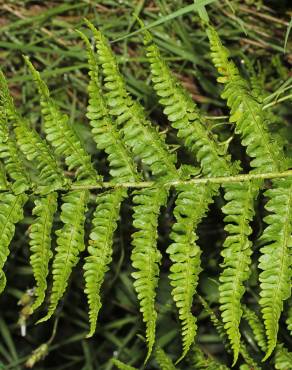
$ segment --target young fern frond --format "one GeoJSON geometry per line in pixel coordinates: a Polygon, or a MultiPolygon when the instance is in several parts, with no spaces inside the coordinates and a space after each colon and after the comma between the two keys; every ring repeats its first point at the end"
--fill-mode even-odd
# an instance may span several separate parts
{"type": "Polygon", "coordinates": [[[114,233],[117,227],[121,202],[126,197],[127,193],[125,189],[117,189],[97,195],[96,200],[97,205],[93,217],[88,250],[89,256],[85,257],[85,262],[83,267],[84,271],[85,285],[85,292],[87,296],[89,307],[89,312],[90,330],[87,337],[91,337],[95,333],[97,319],[99,311],[102,305],[100,296],[101,286],[104,280],[105,273],[109,270],[109,265],[112,259],[112,246],[114,233]]]}
{"type": "Polygon", "coordinates": [[[105,97],[111,115],[115,117],[117,123],[122,131],[124,140],[127,146],[132,150],[133,154],[142,160],[142,162],[150,167],[153,175],[160,178],[178,176],[175,165],[176,159],[176,154],[171,154],[162,136],[146,117],[142,106],[136,101],[132,99],[126,89],[124,80],[120,73],[114,56],[109,46],[107,41],[100,31],[94,28],[94,26],[88,23],[94,34],[99,63],[101,64],[102,73],[104,78],[104,86],[106,90],[105,97]]]}
{"type": "Polygon", "coordinates": [[[179,192],[174,210],[174,214],[176,221],[172,229],[170,236],[173,242],[166,250],[173,264],[170,268],[170,273],[169,277],[173,288],[172,293],[173,298],[179,311],[179,316],[182,323],[183,353],[179,361],[185,356],[194,340],[197,329],[196,320],[191,311],[193,299],[198,281],[198,277],[201,270],[200,261],[201,250],[196,243],[197,237],[196,232],[197,226],[208,211],[208,207],[217,189],[211,186],[199,186],[185,185],[177,188],[179,192]]]}
{"type": "Polygon", "coordinates": [[[88,197],[88,190],[81,190],[79,191],[71,191],[64,195],[60,218],[64,225],[62,228],[56,231],[57,239],[56,255],[54,257],[52,270],[53,278],[53,283],[47,315],[37,322],[47,321],[53,314],[66,289],[73,267],[78,263],[79,255],[84,249],[84,229],[85,215],[88,197]]]}
{"type": "Polygon", "coordinates": [[[278,332],[280,315],[283,310],[283,301],[288,299],[291,295],[291,285],[292,271],[291,260],[292,238],[292,181],[288,179],[273,180],[273,187],[264,193],[269,199],[266,205],[266,209],[271,213],[263,219],[268,225],[261,237],[261,241],[266,244],[260,250],[262,254],[259,260],[259,267],[262,271],[259,278],[261,284],[260,301],[268,341],[267,352],[265,358],[269,357],[276,345],[278,332]]]}
{"type": "Polygon", "coordinates": [[[131,256],[132,264],[136,271],[132,275],[135,280],[134,285],[140,304],[140,310],[143,316],[143,320],[146,325],[146,338],[148,346],[148,354],[145,363],[150,356],[155,340],[155,333],[157,314],[155,307],[156,288],[158,284],[159,270],[159,266],[161,259],[161,254],[157,248],[157,242],[158,232],[157,234],[158,219],[160,212],[160,208],[166,204],[168,192],[166,189],[157,187],[139,190],[134,192],[133,203],[134,203],[133,212],[133,226],[138,230],[132,234],[132,244],[133,248],[131,256]]]}
{"type": "Polygon", "coordinates": [[[13,195],[7,192],[0,194],[0,294],[4,290],[6,283],[6,277],[3,268],[9,254],[9,246],[12,239],[14,235],[15,229],[15,224],[22,220],[23,216],[23,209],[24,205],[28,198],[26,194],[13,195]]]}
{"type": "Polygon", "coordinates": [[[74,129],[70,124],[68,116],[61,113],[56,103],[50,96],[49,90],[45,83],[41,78],[39,72],[34,67],[28,58],[25,56],[25,60],[30,70],[39,93],[44,123],[44,130],[46,134],[46,137],[53,147],[57,157],[65,158],[69,171],[76,171],[75,175],[76,179],[79,183],[85,183],[89,181],[93,182],[97,182],[101,180],[94,168],[89,154],[85,150],[74,129]]]}
{"type": "Polygon", "coordinates": [[[221,253],[224,259],[222,264],[223,270],[220,276],[219,295],[220,309],[222,312],[222,319],[234,353],[234,363],[236,363],[240,348],[240,336],[239,325],[242,314],[241,303],[241,299],[245,291],[244,283],[248,278],[250,274],[251,254],[252,254],[251,243],[248,237],[252,232],[252,228],[249,225],[253,218],[255,213],[254,206],[254,201],[257,197],[260,186],[258,181],[244,183],[228,184],[224,185],[226,205],[221,209],[225,215],[224,221],[226,222],[225,231],[229,233],[223,244],[224,249],[221,253]]]}
{"type": "MultiPolygon", "coordinates": [[[[18,177],[22,176],[24,178],[17,181],[21,183],[21,188],[25,187],[28,181],[26,173],[18,157],[19,155],[13,143],[13,139],[9,133],[9,129],[7,125],[11,123],[14,129],[17,145],[28,161],[32,162],[35,166],[37,170],[38,181],[37,182],[37,192],[44,194],[60,189],[66,184],[65,179],[62,171],[59,167],[50,149],[47,144],[29,124],[24,118],[19,115],[14,104],[13,99],[9,92],[6,79],[0,70],[0,85],[2,90],[1,99],[1,104],[7,115],[6,128],[2,127],[2,130],[6,130],[4,136],[6,139],[5,144],[8,150],[7,155],[3,152],[9,163],[6,164],[7,170],[13,171],[13,176],[11,172],[11,176],[13,180],[19,170],[18,177]]],[[[14,186],[20,187],[15,184],[14,186]]]]}
{"type": "Polygon", "coordinates": [[[169,356],[167,355],[166,354],[162,348],[158,347],[155,351],[155,358],[161,370],[176,370],[176,368],[173,363],[169,356]]]}
{"type": "Polygon", "coordinates": [[[51,245],[51,231],[54,217],[57,207],[57,193],[53,192],[45,196],[39,198],[35,200],[35,206],[33,209],[32,214],[36,217],[34,222],[29,229],[30,243],[30,262],[36,282],[36,286],[34,293],[35,300],[31,308],[32,312],[40,306],[43,302],[47,285],[46,279],[48,274],[48,264],[52,256],[51,245]]]}
{"type": "MultiPolygon", "coordinates": [[[[283,308],[283,301],[289,298],[291,294],[291,273],[290,258],[292,220],[291,211],[291,202],[292,184],[291,179],[273,180],[273,189],[268,190],[266,194],[270,199],[266,206],[267,210],[273,213],[265,218],[267,226],[261,238],[266,245],[262,247],[259,268],[263,270],[260,275],[261,288],[260,301],[268,342],[265,360],[270,356],[277,343],[278,322],[283,308]]],[[[250,164],[254,168],[253,172],[263,172],[282,171],[288,168],[288,161],[284,156],[282,148],[270,136],[265,123],[265,116],[262,109],[262,104],[252,95],[248,83],[241,77],[237,68],[233,62],[229,60],[230,56],[228,50],[223,46],[217,33],[212,27],[207,30],[210,43],[213,62],[221,76],[218,81],[226,84],[222,96],[226,101],[231,110],[230,121],[236,123],[236,132],[241,135],[243,145],[247,147],[247,153],[252,159],[250,164]]]]}
{"type": "Polygon", "coordinates": [[[267,342],[265,334],[265,329],[263,324],[255,312],[247,307],[247,306],[243,305],[243,318],[247,321],[253,332],[256,341],[258,345],[263,352],[265,352],[267,347],[267,342]]]}

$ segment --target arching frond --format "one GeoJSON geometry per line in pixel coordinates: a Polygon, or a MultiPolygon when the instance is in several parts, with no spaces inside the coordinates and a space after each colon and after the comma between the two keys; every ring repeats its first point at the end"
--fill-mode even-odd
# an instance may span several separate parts
{"type": "Polygon", "coordinates": [[[52,270],[53,280],[52,292],[50,298],[50,302],[47,315],[38,322],[42,322],[48,320],[53,314],[59,301],[62,297],[66,289],[73,267],[78,263],[79,255],[84,249],[84,229],[85,215],[88,196],[88,190],[81,190],[79,191],[71,191],[64,195],[60,218],[64,225],[62,228],[56,231],[57,239],[56,255],[54,257],[52,270]]]}
{"type": "Polygon", "coordinates": [[[264,121],[265,117],[262,108],[262,104],[252,94],[248,82],[242,78],[236,66],[230,59],[229,51],[223,46],[219,37],[214,28],[209,27],[207,31],[211,49],[211,56],[214,64],[221,76],[216,80],[225,84],[224,90],[222,96],[227,102],[227,104],[231,110],[230,122],[236,123],[235,132],[241,135],[242,143],[246,148],[247,153],[252,159],[250,165],[255,168],[264,172],[281,171],[287,167],[287,162],[284,158],[283,152],[276,142],[271,139],[268,130],[264,121]]]}
{"type": "Polygon", "coordinates": [[[99,194],[96,199],[96,207],[92,222],[92,226],[88,248],[89,256],[85,258],[85,263],[83,267],[84,271],[85,285],[85,292],[87,296],[89,307],[89,311],[90,331],[87,337],[91,337],[94,333],[96,328],[96,323],[99,311],[102,305],[100,295],[101,286],[104,280],[105,273],[108,271],[110,263],[112,259],[112,248],[114,232],[117,226],[117,222],[119,218],[119,212],[121,203],[127,192],[123,189],[118,189],[99,194]]]}
{"type": "Polygon", "coordinates": [[[6,190],[8,189],[8,185],[7,181],[5,168],[3,163],[1,161],[0,163],[0,189],[1,191],[6,190]]]}
{"type": "Polygon", "coordinates": [[[13,126],[16,138],[17,144],[21,152],[25,155],[26,159],[32,162],[38,171],[37,192],[44,194],[62,188],[65,184],[65,178],[47,144],[29,124],[24,118],[19,115],[14,105],[13,99],[9,91],[4,75],[0,73],[0,82],[2,90],[1,103],[6,114],[5,128],[3,125],[2,130],[6,130],[4,137],[6,138],[2,146],[2,155],[6,160],[7,169],[15,183],[12,187],[17,192],[21,192],[27,190],[27,185],[30,185],[27,176],[27,172],[24,168],[19,158],[18,150],[15,145],[13,137],[9,133],[8,125],[13,126]],[[17,175],[18,180],[15,179],[17,175]]]}
{"type": "Polygon", "coordinates": [[[9,176],[13,181],[11,185],[11,190],[16,194],[20,194],[28,190],[31,186],[31,185],[27,170],[25,168],[23,162],[21,158],[21,154],[19,150],[16,145],[15,137],[10,136],[8,140],[5,142],[0,143],[0,158],[2,158],[7,172],[9,176]]]}
{"type": "Polygon", "coordinates": [[[288,310],[287,314],[286,325],[287,323],[287,328],[290,332],[291,337],[292,335],[292,304],[291,304],[288,310]]]}
{"type": "Polygon", "coordinates": [[[161,56],[158,47],[154,44],[151,36],[149,32],[145,31],[145,36],[144,41],[146,45],[147,55],[150,65],[152,82],[158,96],[160,97],[159,102],[165,107],[164,112],[172,125],[177,131],[177,136],[182,140],[184,144],[196,157],[202,168],[204,175],[223,176],[238,171],[238,167],[236,163],[231,163],[231,159],[223,145],[219,143],[211,132],[209,132],[205,124],[195,103],[189,94],[182,86],[177,79],[171,72],[169,68],[161,56]]]}
{"type": "Polygon", "coordinates": [[[5,274],[3,270],[4,265],[9,254],[9,246],[12,239],[14,235],[15,229],[15,224],[22,220],[23,216],[23,207],[27,199],[26,194],[14,195],[7,192],[0,194],[0,294],[4,290],[6,283],[6,279],[5,274]]]}
{"type": "Polygon", "coordinates": [[[56,103],[50,96],[49,90],[45,83],[41,78],[39,72],[34,67],[27,57],[24,58],[30,70],[39,92],[45,131],[47,139],[54,148],[56,155],[65,159],[65,161],[70,171],[75,170],[77,174],[75,174],[77,181],[83,183],[90,180],[96,182],[101,179],[97,174],[91,162],[90,156],[85,150],[81,142],[69,121],[68,116],[61,113],[56,103]]]}
{"type": "Polygon", "coordinates": [[[158,232],[157,234],[158,219],[160,212],[160,208],[166,204],[168,191],[162,187],[160,188],[149,188],[135,191],[133,199],[133,225],[138,230],[132,234],[132,244],[133,248],[131,256],[132,264],[136,271],[132,275],[135,280],[134,285],[136,291],[140,302],[140,310],[143,316],[143,320],[146,325],[146,338],[148,346],[148,354],[145,362],[149,358],[155,341],[155,334],[157,314],[155,307],[156,288],[158,284],[159,266],[161,259],[161,254],[157,248],[157,242],[158,232]]]}
{"type": "Polygon", "coordinates": [[[176,158],[176,154],[171,154],[162,136],[146,117],[145,113],[142,107],[138,102],[133,100],[127,91],[124,80],[120,73],[114,56],[107,41],[100,31],[96,30],[92,24],[88,23],[94,34],[99,63],[101,64],[101,68],[104,79],[104,84],[106,91],[105,98],[108,105],[110,114],[114,116],[118,125],[122,126],[122,131],[125,142],[131,149],[136,157],[141,159],[143,163],[147,165],[151,168],[152,174],[158,177],[170,177],[177,176],[175,165],[176,158]]]}
{"type": "Polygon", "coordinates": [[[292,271],[291,260],[292,238],[292,181],[288,179],[273,180],[273,188],[266,191],[265,195],[270,199],[266,205],[266,209],[270,214],[263,219],[268,226],[264,231],[261,237],[262,242],[265,244],[261,249],[262,256],[259,259],[259,267],[262,271],[259,277],[261,289],[259,302],[261,307],[267,336],[267,352],[265,358],[269,357],[276,345],[280,316],[283,309],[283,301],[288,299],[291,295],[291,285],[292,271]]]}
{"type": "Polygon", "coordinates": [[[161,370],[176,370],[176,368],[173,363],[169,356],[166,354],[162,348],[158,347],[155,351],[155,358],[161,370]]]}
{"type": "Polygon", "coordinates": [[[130,152],[123,142],[121,133],[110,115],[102,94],[101,85],[99,81],[97,56],[93,51],[89,41],[83,33],[79,32],[86,44],[88,57],[90,82],[88,86],[89,100],[87,116],[89,118],[92,129],[93,138],[95,141],[97,148],[103,150],[107,153],[110,167],[110,173],[112,176],[114,182],[137,181],[140,177],[137,172],[136,164],[133,160],[130,152]]]}
{"type": "Polygon", "coordinates": [[[31,308],[32,312],[41,305],[44,299],[47,286],[46,280],[48,273],[48,267],[49,261],[52,256],[51,245],[51,231],[54,217],[57,207],[57,193],[53,192],[46,196],[35,199],[35,206],[32,212],[32,214],[36,217],[29,230],[30,242],[30,252],[31,250],[30,262],[36,282],[36,287],[34,291],[34,295],[36,298],[31,308]]]}
{"type": "Polygon", "coordinates": [[[240,348],[240,333],[239,328],[240,320],[242,315],[241,300],[245,290],[243,283],[247,280],[250,274],[251,254],[252,254],[251,243],[248,237],[252,233],[252,229],[249,225],[253,218],[255,213],[254,206],[254,201],[257,196],[260,187],[258,182],[230,184],[224,185],[225,197],[227,204],[221,209],[225,215],[224,221],[226,222],[225,231],[229,234],[224,242],[222,254],[223,258],[222,268],[224,268],[220,276],[219,295],[220,309],[222,312],[222,319],[230,341],[234,354],[234,364],[237,360],[240,348]]]}
{"type": "Polygon", "coordinates": [[[182,358],[185,356],[194,340],[197,328],[196,320],[191,311],[193,299],[198,281],[198,277],[201,270],[200,263],[200,259],[201,251],[196,242],[198,238],[196,231],[198,225],[206,213],[211,202],[212,198],[216,191],[215,187],[209,186],[199,186],[185,185],[177,188],[179,192],[174,210],[174,214],[176,221],[172,228],[170,236],[173,242],[167,249],[167,251],[173,264],[170,268],[170,274],[171,284],[173,288],[172,292],[173,298],[179,311],[179,315],[182,325],[183,351],[182,358]]]}

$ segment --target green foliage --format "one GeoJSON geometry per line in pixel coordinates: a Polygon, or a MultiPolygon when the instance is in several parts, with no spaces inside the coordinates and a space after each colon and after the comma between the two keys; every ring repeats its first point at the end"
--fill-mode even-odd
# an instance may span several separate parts
{"type": "Polygon", "coordinates": [[[86,207],[88,198],[88,190],[82,190],[80,191],[71,191],[63,196],[63,201],[60,218],[63,223],[63,227],[56,232],[57,240],[56,254],[54,258],[52,267],[53,281],[52,292],[50,298],[50,302],[47,315],[38,322],[41,322],[48,320],[53,314],[59,301],[62,297],[68,284],[68,280],[71,274],[73,268],[77,263],[79,259],[79,254],[85,249],[84,242],[84,227],[86,207]]]}
{"type": "Polygon", "coordinates": [[[15,224],[19,222],[23,217],[23,212],[22,210],[26,201],[27,201],[27,196],[24,194],[15,195],[8,193],[2,193],[0,196],[1,207],[0,208],[0,266],[0,293],[4,290],[6,283],[6,279],[5,274],[3,270],[4,265],[9,254],[9,246],[12,239],[14,235],[15,229],[15,224]]]}
{"type": "Polygon", "coordinates": [[[155,351],[155,358],[161,370],[176,370],[176,368],[173,363],[172,361],[162,348],[158,347],[155,351]]]}
{"type": "Polygon", "coordinates": [[[112,259],[112,249],[113,237],[118,221],[121,202],[126,196],[126,193],[124,189],[117,189],[112,191],[106,192],[98,195],[96,199],[96,208],[93,217],[92,224],[92,228],[88,245],[88,252],[89,256],[86,257],[84,265],[85,291],[88,297],[89,309],[90,331],[87,337],[91,337],[95,332],[98,313],[101,307],[100,291],[106,273],[109,269],[109,265],[112,259]]]}
{"type": "MultiPolygon", "coordinates": [[[[198,327],[198,315],[194,313],[194,304],[201,271],[205,269],[199,237],[199,227],[216,195],[216,205],[223,211],[226,236],[221,253],[223,259],[218,283],[220,320],[203,299],[203,305],[219,335],[236,362],[239,356],[242,366],[258,369],[257,360],[250,355],[248,346],[242,338],[240,324],[243,316],[251,327],[255,340],[267,359],[276,347],[275,358],[276,368],[282,369],[289,360],[290,354],[277,339],[280,319],[284,303],[291,295],[291,264],[292,194],[290,172],[282,173],[289,167],[282,148],[269,132],[258,86],[254,88],[244,79],[213,28],[208,28],[212,59],[220,74],[218,81],[224,84],[223,97],[231,111],[230,119],[250,159],[251,172],[240,176],[241,167],[238,161],[233,161],[228,147],[229,139],[224,141],[210,129],[197,106],[170,70],[148,32],[145,33],[146,56],[150,65],[151,79],[164,113],[177,135],[170,137],[151,122],[140,103],[132,98],[107,40],[91,23],[87,23],[95,38],[94,49],[85,34],[78,32],[86,45],[89,73],[87,117],[89,121],[91,135],[98,150],[104,152],[109,165],[110,180],[103,182],[68,117],[62,113],[41,76],[26,56],[25,60],[38,90],[43,120],[44,138],[16,110],[3,74],[0,75],[0,155],[1,159],[0,194],[0,222],[1,232],[0,263],[1,271],[0,290],[4,290],[6,279],[3,271],[16,225],[23,216],[23,205],[29,197],[36,201],[32,213],[35,218],[29,230],[31,255],[30,260],[36,284],[33,301],[29,314],[43,303],[47,286],[53,226],[59,197],[61,205],[60,220],[63,225],[56,232],[56,246],[52,266],[52,285],[47,315],[38,322],[47,321],[54,313],[67,288],[72,271],[85,253],[83,268],[85,287],[89,308],[90,337],[94,335],[102,303],[103,283],[112,260],[114,240],[123,201],[131,202],[133,223],[132,250],[126,250],[126,256],[130,254],[133,282],[146,328],[147,362],[156,343],[156,329],[159,313],[156,297],[162,269],[170,280],[171,292],[182,328],[182,360],[192,347],[197,369],[228,368],[204,354],[200,348],[193,347],[198,327]],[[264,323],[242,302],[252,263],[252,222],[256,213],[255,202],[260,191],[265,185],[262,178],[273,178],[263,196],[268,199],[265,208],[265,228],[260,239],[260,256],[258,260],[260,291],[259,303],[264,323]],[[168,206],[166,212],[170,220],[170,245],[163,245],[163,252],[158,246],[159,230],[158,225],[162,208],[168,205],[169,194],[175,203],[168,206]],[[191,164],[185,165],[169,143],[176,139],[190,154],[191,164]],[[94,208],[88,242],[85,225],[87,209],[94,198],[94,208]],[[161,267],[164,250],[172,263],[161,267]],[[64,159],[66,166],[66,176],[60,164],[64,159]],[[99,189],[93,198],[89,190],[99,189]],[[220,198],[220,185],[224,196],[220,198]]],[[[174,365],[162,350],[158,349],[154,354],[161,369],[175,369],[174,365]]],[[[120,369],[134,369],[114,359],[113,363],[120,369]]],[[[207,273],[214,260],[213,251],[207,258],[207,273]]],[[[291,310],[286,321],[290,330],[291,310]]]]}
{"type": "Polygon", "coordinates": [[[36,281],[36,287],[34,292],[35,300],[31,308],[33,311],[41,305],[45,297],[45,293],[47,286],[46,280],[49,271],[48,267],[49,261],[52,257],[51,244],[51,231],[55,214],[57,207],[57,193],[53,192],[45,196],[35,200],[35,206],[33,209],[32,214],[36,217],[33,224],[31,226],[29,231],[30,239],[30,250],[31,252],[30,261],[36,281]]]}

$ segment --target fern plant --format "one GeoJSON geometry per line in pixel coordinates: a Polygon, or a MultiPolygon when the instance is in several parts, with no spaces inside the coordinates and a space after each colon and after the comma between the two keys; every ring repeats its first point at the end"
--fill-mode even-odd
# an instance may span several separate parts
{"type": "MultiPolygon", "coordinates": [[[[198,325],[193,309],[200,274],[203,269],[198,228],[214,199],[223,191],[223,207],[226,237],[221,248],[222,261],[219,282],[219,308],[221,312],[221,321],[210,310],[206,302],[202,300],[204,307],[233,357],[234,365],[240,356],[247,367],[260,368],[253,360],[242,337],[241,324],[242,318],[249,323],[265,361],[275,349],[276,368],[282,369],[292,356],[278,338],[279,322],[285,301],[291,296],[291,269],[292,187],[291,172],[283,149],[268,131],[266,115],[257,89],[242,77],[214,28],[207,26],[212,60],[220,75],[218,82],[224,84],[222,96],[230,110],[230,119],[250,159],[251,172],[243,174],[239,160],[233,160],[228,147],[210,130],[199,108],[168,67],[150,33],[144,30],[144,44],[153,86],[163,110],[180,144],[193,160],[192,164],[182,164],[169,144],[166,134],[150,121],[141,104],[130,95],[113,53],[105,36],[90,23],[86,22],[94,37],[94,47],[83,32],[77,31],[83,41],[88,60],[88,105],[86,115],[97,150],[105,153],[109,167],[109,179],[103,179],[70,121],[52,97],[45,82],[27,56],[25,60],[38,92],[43,122],[43,132],[39,133],[19,113],[10,94],[4,75],[0,73],[0,171],[0,223],[2,242],[0,246],[0,291],[4,290],[6,282],[4,267],[17,223],[22,219],[24,205],[28,199],[34,200],[33,222],[29,229],[30,245],[30,261],[35,279],[34,300],[29,309],[30,315],[44,303],[51,257],[52,284],[46,315],[37,322],[47,321],[55,312],[66,291],[74,267],[82,258],[85,288],[89,309],[89,337],[94,335],[102,302],[103,283],[112,260],[115,231],[118,225],[123,200],[132,199],[133,225],[130,258],[133,269],[132,276],[146,330],[145,339],[148,349],[145,362],[149,359],[156,343],[157,304],[156,297],[163,254],[158,247],[160,211],[168,204],[169,195],[175,196],[169,245],[164,247],[171,263],[168,276],[182,329],[182,354],[178,361],[182,360],[194,346],[198,325]],[[256,213],[255,201],[265,185],[264,179],[272,179],[264,195],[268,200],[266,204],[265,228],[260,238],[261,247],[258,261],[260,288],[259,304],[261,308],[263,323],[250,308],[243,304],[243,298],[250,275],[253,249],[251,238],[253,230],[251,225],[256,213]],[[93,198],[95,202],[88,242],[84,240],[87,211],[93,198]],[[61,226],[56,232],[56,247],[53,254],[51,245],[55,214],[60,215],[61,226]],[[99,191],[93,197],[92,189],[99,191]]],[[[207,361],[201,349],[196,346],[193,355],[197,368],[227,368],[211,359],[207,361]]],[[[160,348],[154,353],[161,369],[175,369],[175,365],[160,348]]],[[[115,358],[114,363],[118,368],[133,369],[115,358]]],[[[287,327],[291,332],[291,307],[287,316],[287,327]]]]}

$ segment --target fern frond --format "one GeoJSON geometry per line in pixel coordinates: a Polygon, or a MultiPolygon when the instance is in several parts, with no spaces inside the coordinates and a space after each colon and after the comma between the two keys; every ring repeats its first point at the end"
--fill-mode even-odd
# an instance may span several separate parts
{"type": "Polygon", "coordinates": [[[173,363],[169,356],[167,355],[166,354],[162,348],[158,347],[155,351],[155,358],[161,370],[176,370],[176,368],[173,363]]]}
{"type": "Polygon", "coordinates": [[[136,271],[132,275],[135,280],[134,285],[136,291],[140,302],[140,310],[143,316],[143,320],[146,325],[146,336],[148,347],[148,354],[145,363],[150,356],[155,340],[155,333],[157,314],[155,307],[155,303],[156,289],[158,284],[159,266],[161,259],[161,254],[157,248],[157,233],[158,219],[160,212],[160,208],[166,204],[168,191],[162,188],[149,188],[135,191],[133,199],[133,225],[138,231],[134,232],[132,236],[132,244],[133,248],[131,256],[132,264],[136,271]]]}
{"type": "Polygon", "coordinates": [[[214,64],[221,76],[217,80],[225,85],[222,97],[227,100],[227,104],[231,110],[230,122],[236,123],[235,132],[240,135],[242,139],[242,143],[246,148],[247,153],[252,159],[250,163],[251,167],[263,172],[269,172],[285,170],[287,167],[287,162],[284,157],[283,151],[275,141],[271,140],[266,124],[261,102],[256,99],[252,94],[248,82],[242,78],[236,66],[230,59],[229,51],[223,46],[219,37],[214,28],[209,27],[207,31],[211,49],[211,56],[214,64]]]}
{"type": "Polygon", "coordinates": [[[22,159],[22,156],[16,144],[15,138],[11,134],[6,143],[0,143],[0,158],[2,158],[4,162],[5,168],[9,176],[13,181],[11,185],[11,190],[16,194],[23,193],[29,189],[31,185],[27,170],[24,166],[22,159]]]}
{"type": "MultiPolygon", "coordinates": [[[[226,332],[224,328],[224,324],[220,321],[205,299],[203,297],[199,296],[199,298],[205,310],[208,314],[210,317],[212,323],[216,329],[228,352],[232,352],[230,350],[230,344],[228,340],[227,341],[227,336],[226,332]]],[[[242,357],[246,363],[251,369],[255,370],[259,370],[261,369],[251,356],[244,342],[242,340],[240,343],[240,351],[239,351],[242,357]]]]}
{"type": "Polygon", "coordinates": [[[227,154],[225,149],[208,130],[195,103],[189,94],[182,86],[175,76],[171,72],[169,68],[161,56],[158,47],[154,44],[151,36],[149,32],[145,31],[144,43],[146,44],[147,56],[150,65],[152,82],[158,96],[160,97],[159,102],[165,107],[163,112],[165,113],[173,127],[177,130],[177,136],[183,141],[185,146],[195,155],[202,168],[202,172],[206,175],[217,176],[222,176],[237,172],[239,170],[237,163],[231,163],[231,156],[227,154]]]}
{"type": "Polygon", "coordinates": [[[89,68],[90,81],[88,86],[89,102],[86,116],[89,118],[92,129],[92,135],[98,149],[104,150],[108,156],[110,171],[114,182],[123,182],[136,181],[142,178],[138,175],[136,165],[132,158],[130,152],[123,142],[121,133],[109,114],[103,97],[101,91],[101,85],[99,81],[98,64],[97,56],[93,51],[89,41],[85,35],[79,31],[80,36],[82,37],[86,44],[89,68]]]}
{"type": "Polygon", "coordinates": [[[252,249],[251,248],[252,244],[248,238],[252,231],[252,229],[249,225],[253,218],[255,213],[254,206],[254,201],[258,194],[260,186],[258,181],[246,183],[227,184],[224,186],[225,194],[224,198],[228,203],[221,209],[225,215],[224,221],[228,224],[225,227],[225,231],[229,234],[224,241],[222,255],[224,259],[222,265],[224,268],[220,276],[219,295],[220,309],[222,312],[222,319],[234,353],[234,363],[236,363],[238,357],[240,346],[240,333],[239,328],[240,320],[242,315],[241,300],[245,290],[243,283],[247,280],[250,274],[250,269],[252,249]]]}
{"type": "Polygon", "coordinates": [[[109,113],[116,118],[117,124],[122,126],[123,137],[126,144],[133,151],[134,155],[141,159],[143,163],[150,167],[153,175],[161,178],[177,176],[177,172],[175,167],[176,157],[174,153],[171,154],[162,136],[146,117],[145,113],[142,107],[138,102],[133,100],[127,91],[124,80],[120,73],[114,56],[107,41],[100,31],[94,28],[88,21],[88,25],[94,33],[98,58],[104,78],[104,84],[106,91],[105,96],[106,102],[109,108],[109,113]]]}
{"type": "Polygon", "coordinates": [[[6,129],[4,136],[6,138],[3,145],[2,152],[6,159],[6,163],[9,167],[7,169],[13,179],[16,180],[16,176],[19,178],[14,186],[20,193],[22,189],[26,189],[27,178],[26,173],[18,157],[13,138],[9,134],[9,130],[7,125],[11,123],[14,127],[17,144],[21,152],[23,153],[27,160],[32,162],[38,171],[37,191],[42,194],[62,188],[66,182],[62,171],[59,167],[50,149],[45,141],[41,139],[37,132],[32,128],[26,120],[21,117],[17,111],[7,85],[4,75],[0,72],[0,83],[2,91],[1,98],[1,104],[6,113],[6,127],[2,126],[2,131],[6,129]],[[21,180],[20,176],[24,177],[21,180]]]}
{"type": "Polygon", "coordinates": [[[87,295],[89,307],[89,311],[90,331],[87,337],[91,337],[94,333],[96,328],[96,323],[99,311],[101,307],[100,289],[104,279],[105,273],[109,270],[109,265],[112,259],[112,248],[114,232],[117,226],[117,222],[119,218],[119,212],[121,203],[127,192],[123,189],[118,189],[107,192],[98,195],[96,201],[97,204],[93,218],[88,249],[89,256],[85,258],[85,263],[83,267],[84,271],[85,285],[85,292],[87,295]]]}
{"type": "Polygon", "coordinates": [[[283,309],[283,301],[288,299],[291,295],[291,280],[292,274],[291,259],[292,237],[292,183],[291,179],[281,179],[273,181],[273,188],[269,189],[265,193],[269,200],[265,208],[270,214],[263,219],[268,225],[260,239],[266,244],[260,250],[262,254],[259,260],[259,268],[262,270],[259,277],[261,290],[259,303],[261,307],[268,341],[265,359],[269,357],[275,347],[277,342],[278,324],[281,313],[283,309]]]}
{"type": "Polygon", "coordinates": [[[253,332],[256,341],[258,345],[262,350],[264,353],[266,350],[267,346],[264,326],[255,312],[247,307],[246,305],[243,305],[243,318],[247,321],[253,332]]]}
{"type": "Polygon", "coordinates": [[[174,213],[176,220],[171,232],[170,236],[173,242],[167,249],[167,251],[173,264],[170,268],[170,273],[169,277],[173,288],[172,293],[173,298],[179,311],[179,315],[182,325],[183,353],[180,360],[185,356],[194,340],[197,328],[196,320],[191,311],[193,299],[198,281],[198,277],[201,270],[200,261],[201,250],[196,243],[197,237],[196,232],[197,226],[205,215],[216,191],[215,187],[209,186],[200,186],[185,185],[177,188],[179,192],[176,202],[174,213]]]}
{"type": "Polygon", "coordinates": [[[280,345],[277,345],[275,355],[275,369],[280,370],[286,370],[291,368],[292,360],[292,352],[289,352],[287,348],[285,348],[282,344],[278,344],[280,345]]]}
{"type": "Polygon", "coordinates": [[[137,369],[131,366],[127,365],[120,361],[116,359],[112,359],[112,363],[120,370],[137,370],[137,369]]]}
{"type": "Polygon", "coordinates": [[[83,190],[81,191],[71,191],[64,195],[60,218],[64,225],[62,228],[56,231],[57,239],[56,255],[54,257],[52,270],[53,280],[52,292],[50,298],[50,302],[47,315],[38,322],[41,322],[48,320],[53,314],[59,301],[62,297],[66,289],[73,267],[78,263],[79,257],[79,253],[84,250],[84,227],[86,207],[88,198],[88,190],[83,190]]]}
{"type": "Polygon", "coordinates": [[[34,67],[28,58],[25,56],[25,60],[30,70],[40,96],[40,100],[44,122],[44,129],[47,139],[52,145],[57,156],[64,158],[69,170],[69,171],[76,170],[75,176],[78,182],[82,182],[83,183],[91,180],[91,182],[98,182],[101,178],[97,174],[94,168],[89,154],[85,150],[80,140],[70,123],[67,115],[61,113],[56,103],[51,97],[47,86],[40,76],[39,72],[34,67]]]}
{"type": "Polygon", "coordinates": [[[0,163],[0,189],[1,191],[6,190],[8,189],[8,185],[7,181],[5,168],[3,163],[1,161],[0,163]]]}
{"type": "Polygon", "coordinates": [[[4,265],[9,254],[9,246],[12,239],[14,235],[15,229],[15,224],[22,220],[23,216],[23,209],[24,205],[28,198],[26,194],[14,195],[6,192],[0,194],[0,294],[4,290],[6,283],[6,278],[3,269],[4,265]]]}
{"type": "Polygon", "coordinates": [[[51,231],[54,217],[57,207],[57,193],[53,192],[44,197],[41,197],[35,200],[35,206],[32,213],[36,218],[29,230],[30,242],[30,250],[31,254],[30,258],[30,262],[36,282],[36,287],[34,291],[34,295],[36,298],[31,308],[32,312],[41,305],[44,299],[47,286],[46,280],[48,273],[48,267],[49,261],[52,256],[51,247],[51,231]]]}
{"type": "Polygon", "coordinates": [[[197,345],[193,346],[192,351],[189,357],[191,361],[192,369],[197,370],[229,370],[229,368],[225,365],[219,362],[218,362],[210,356],[206,356],[202,349],[197,345]]]}
{"type": "Polygon", "coordinates": [[[21,154],[16,144],[15,138],[11,134],[7,141],[0,143],[0,158],[3,159],[6,170],[10,177],[13,181],[11,185],[11,189],[15,194],[19,194],[24,192],[28,190],[31,186],[30,181],[27,170],[24,166],[23,162],[21,159],[21,154]]]}

